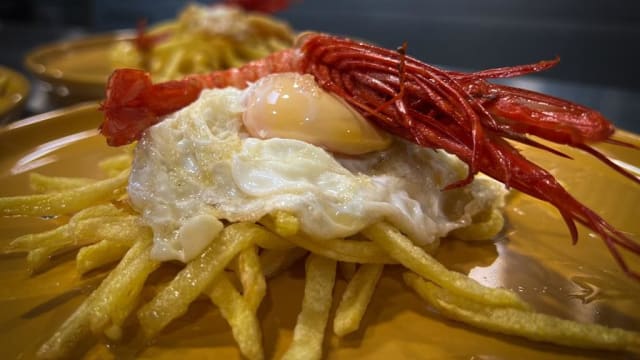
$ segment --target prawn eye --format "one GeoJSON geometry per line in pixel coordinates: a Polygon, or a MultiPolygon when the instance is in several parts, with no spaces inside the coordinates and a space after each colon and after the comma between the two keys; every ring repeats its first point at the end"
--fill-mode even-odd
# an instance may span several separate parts
{"type": "Polygon", "coordinates": [[[328,151],[351,155],[356,155],[384,149],[389,146],[391,140],[388,134],[376,128],[354,109],[341,100],[320,88],[311,75],[303,75],[295,73],[283,73],[268,76],[253,84],[246,94],[246,109],[243,115],[244,126],[253,137],[262,138],[286,138],[304,141],[324,148],[328,151]]]}

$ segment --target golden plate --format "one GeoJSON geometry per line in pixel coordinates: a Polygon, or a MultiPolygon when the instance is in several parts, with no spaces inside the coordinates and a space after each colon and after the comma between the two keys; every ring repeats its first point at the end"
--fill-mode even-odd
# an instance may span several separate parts
{"type": "Polygon", "coordinates": [[[111,33],[84,37],[80,39],[49,44],[37,48],[28,53],[25,59],[25,66],[31,73],[44,82],[50,85],[48,90],[57,103],[70,103],[79,101],[100,99],[104,97],[105,85],[108,77],[114,69],[110,59],[110,51],[117,42],[129,41],[135,37],[135,32],[128,30],[111,33]]]}
{"type": "MultiPolygon", "coordinates": [[[[564,224],[554,209],[538,201],[514,192],[509,198],[506,214],[509,224],[502,237],[493,243],[475,245],[447,241],[437,256],[450,268],[465,272],[485,285],[506,287],[517,292],[538,311],[584,322],[591,322],[640,331],[640,285],[621,274],[600,240],[581,227],[578,245],[572,246],[564,224]]],[[[629,354],[575,350],[482,331],[443,318],[430,309],[402,284],[398,271],[388,269],[381,281],[359,331],[340,340],[330,335],[325,342],[325,358],[332,359],[568,359],[631,358],[629,354]]],[[[96,129],[101,119],[96,104],[86,104],[27,119],[0,130],[0,196],[28,193],[27,178],[30,171],[69,176],[98,176],[97,161],[120,150],[106,146],[96,129]]],[[[24,257],[0,256],[0,359],[31,358],[36,350],[80,303],[100,279],[100,273],[82,278],[75,274],[73,261],[63,261],[48,271],[33,277],[27,275],[24,257]]],[[[640,231],[638,216],[640,188],[584,154],[568,149],[562,149],[576,158],[572,161],[533,150],[525,150],[529,157],[543,164],[565,183],[572,193],[619,228],[637,238],[640,231]]],[[[196,302],[185,317],[172,323],[156,341],[139,354],[139,358],[239,358],[229,327],[208,302],[196,302]]],[[[270,282],[268,294],[260,310],[267,358],[276,357],[283,352],[289,342],[301,301],[303,289],[303,270],[298,267],[270,282]]],[[[46,229],[48,225],[40,219],[0,218],[0,244],[6,245],[9,240],[21,234],[46,229]]],[[[636,169],[640,164],[640,153],[627,148],[604,145],[600,149],[613,158],[636,169]]],[[[88,352],[87,358],[109,358],[126,356],[127,346],[111,346],[113,354],[103,345],[98,345],[88,352]]],[[[619,137],[640,146],[640,137],[622,132],[619,137]]],[[[341,279],[336,286],[336,295],[343,291],[345,284],[341,279]]],[[[640,265],[634,258],[634,267],[640,265]]]]}
{"type": "Polygon", "coordinates": [[[13,70],[3,66],[0,66],[0,124],[6,123],[12,120],[19,118],[29,95],[30,87],[29,81],[21,74],[13,70]]]}

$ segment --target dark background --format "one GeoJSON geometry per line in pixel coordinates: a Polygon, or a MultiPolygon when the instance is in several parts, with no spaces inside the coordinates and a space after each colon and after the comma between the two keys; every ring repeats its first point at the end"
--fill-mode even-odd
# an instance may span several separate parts
{"type": "MultiPolygon", "coordinates": [[[[447,1],[395,0],[306,0],[295,2],[277,16],[288,21],[296,30],[316,30],[363,38],[393,49],[407,40],[409,54],[427,62],[452,68],[468,70],[533,62],[560,56],[561,64],[546,73],[514,81],[517,85],[567,98],[598,109],[621,128],[640,133],[640,11],[640,0],[565,0],[543,1],[508,0],[451,0],[447,1]]],[[[53,1],[47,0],[3,1],[0,5],[0,63],[22,70],[22,59],[29,49],[43,43],[117,29],[132,28],[139,18],[147,18],[151,23],[173,17],[188,2],[173,0],[128,2],[76,0],[53,1]]]]}

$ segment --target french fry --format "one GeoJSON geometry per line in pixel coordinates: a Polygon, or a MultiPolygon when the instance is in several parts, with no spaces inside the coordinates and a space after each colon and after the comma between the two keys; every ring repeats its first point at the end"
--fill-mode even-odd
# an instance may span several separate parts
{"type": "Polygon", "coordinates": [[[237,343],[242,354],[247,358],[253,360],[260,360],[264,358],[262,343],[262,336],[258,320],[256,316],[255,311],[248,302],[235,288],[223,270],[213,281],[209,288],[205,289],[205,293],[219,309],[222,315],[229,324],[232,330],[233,336],[237,343]]]}
{"type": "Polygon", "coordinates": [[[483,305],[455,294],[426,281],[415,274],[408,272],[403,275],[404,281],[420,295],[425,300],[444,315],[452,319],[480,328],[495,332],[523,337],[536,341],[546,342],[578,348],[632,351],[640,351],[640,333],[594,324],[579,323],[544,314],[526,311],[518,309],[483,305]]]}
{"type": "Polygon", "coordinates": [[[150,228],[142,225],[140,217],[135,215],[129,215],[120,217],[104,217],[87,219],[73,223],[72,230],[72,235],[77,243],[81,244],[93,242],[99,239],[107,240],[113,242],[120,242],[128,244],[132,244],[136,240],[140,238],[152,236],[152,232],[150,228]]]}
{"type": "Polygon", "coordinates": [[[261,269],[260,260],[255,246],[250,246],[240,252],[237,257],[238,276],[242,285],[243,291],[243,296],[252,311],[255,313],[260,305],[266,293],[266,284],[265,277],[261,269]]]}
{"type": "Polygon", "coordinates": [[[77,222],[81,220],[100,217],[107,217],[124,216],[128,215],[127,211],[117,207],[111,203],[107,203],[105,204],[100,204],[85,208],[79,211],[72,216],[69,221],[69,224],[73,226],[77,222]]]}
{"type": "Polygon", "coordinates": [[[307,250],[297,247],[284,250],[275,250],[269,249],[263,250],[259,257],[263,274],[267,279],[275,276],[287,269],[297,261],[308,254],[307,250]]]}
{"type": "Polygon", "coordinates": [[[29,178],[29,183],[32,190],[37,193],[47,193],[64,191],[74,189],[96,182],[97,180],[88,178],[76,177],[62,177],[48,176],[37,173],[30,173],[29,178]]]}
{"type": "Polygon", "coordinates": [[[17,252],[28,251],[27,258],[27,268],[30,274],[34,274],[45,268],[52,256],[76,248],[80,245],[70,231],[68,224],[43,233],[33,234],[28,234],[15,239],[9,245],[6,250],[8,252],[17,252]]]}
{"type": "Polygon", "coordinates": [[[263,225],[272,231],[282,236],[288,241],[311,252],[339,261],[358,263],[395,263],[379,246],[369,241],[365,241],[338,239],[315,239],[298,233],[299,221],[295,216],[283,211],[279,211],[260,220],[263,225]]]}
{"type": "Polygon", "coordinates": [[[54,229],[39,233],[27,234],[14,239],[9,244],[6,248],[6,252],[10,253],[15,252],[28,252],[40,248],[51,247],[57,244],[60,248],[73,242],[73,240],[69,231],[69,226],[65,224],[54,229]]]}
{"type": "Polygon", "coordinates": [[[242,223],[236,223],[223,229],[219,235],[202,253],[199,257],[189,262],[179,274],[148,303],[143,306],[138,312],[138,318],[144,333],[147,338],[153,337],[163,329],[169,322],[185,313],[190,305],[238,253],[253,243],[255,237],[260,235],[260,231],[256,231],[256,224],[242,223]]]}
{"type": "Polygon", "coordinates": [[[396,260],[410,270],[458,295],[471,299],[483,304],[512,307],[522,309],[529,309],[529,306],[514,293],[505,289],[489,288],[484,286],[463,274],[446,269],[443,265],[423,250],[415,245],[395,228],[387,223],[382,222],[363,229],[363,234],[384,249],[396,260]]]}
{"type": "Polygon", "coordinates": [[[320,359],[322,355],[322,344],[332,302],[332,295],[336,270],[336,261],[314,254],[307,257],[306,268],[305,288],[301,312],[299,313],[294,330],[292,342],[281,360],[314,359],[320,359]]]}
{"type": "MultiPolygon", "coordinates": [[[[229,67],[236,67],[241,66],[245,61],[239,58],[238,58],[237,54],[233,51],[232,46],[229,44],[221,48],[220,54],[221,52],[222,63],[229,67]]],[[[258,55],[257,59],[258,58],[266,57],[271,51],[265,51],[262,56],[258,55]]]]}
{"type": "Polygon", "coordinates": [[[165,81],[171,78],[171,76],[175,76],[178,72],[179,67],[182,60],[185,56],[186,52],[183,48],[176,48],[170,55],[165,67],[162,72],[157,76],[165,81]]]}
{"type": "Polygon", "coordinates": [[[324,239],[320,240],[296,235],[286,238],[291,242],[313,253],[339,261],[359,263],[366,263],[389,264],[396,263],[383,249],[373,242],[341,239],[324,239]]]}
{"type": "Polygon", "coordinates": [[[125,304],[136,299],[136,292],[130,293],[131,289],[126,277],[132,275],[128,268],[130,263],[139,259],[141,255],[148,254],[151,241],[147,239],[136,244],[114,271],[109,274],[96,290],[92,292],[78,308],[58,329],[51,338],[40,347],[37,354],[39,358],[48,359],[57,359],[70,357],[77,345],[89,337],[92,331],[92,323],[96,317],[100,317],[100,312],[96,313],[96,309],[100,310],[103,303],[116,308],[116,312],[122,313],[125,309],[117,308],[123,304],[117,300],[124,299],[125,304]],[[114,290],[119,291],[119,295],[111,294],[114,290]],[[116,299],[117,303],[109,303],[116,299]]]}
{"type": "Polygon", "coordinates": [[[247,222],[247,226],[251,226],[253,228],[254,236],[254,240],[255,244],[262,248],[267,249],[278,249],[280,250],[293,248],[295,245],[270,231],[259,225],[255,224],[248,224],[247,222]]]}
{"type": "MultiPolygon", "coordinates": [[[[271,21],[271,20],[262,16],[257,16],[253,14],[248,14],[247,22],[261,34],[271,36],[267,40],[272,47],[276,49],[282,49],[290,47],[290,33],[291,31],[289,27],[283,24],[271,21]]],[[[249,43],[242,42],[236,45],[243,47],[249,47],[249,43]]],[[[262,44],[266,42],[259,42],[262,44]]]]}
{"type": "Polygon", "coordinates": [[[367,308],[382,272],[384,266],[379,264],[362,264],[350,281],[344,293],[337,309],[333,324],[334,333],[339,336],[343,336],[358,329],[362,318],[367,308]]]}
{"type": "MultiPolygon", "coordinates": [[[[297,234],[284,238],[288,241],[313,253],[317,254],[339,261],[359,263],[375,263],[384,264],[395,263],[396,261],[389,257],[384,250],[377,245],[369,241],[350,240],[340,239],[315,239],[301,234],[297,234]]],[[[276,232],[275,224],[267,218],[262,218],[261,223],[270,230],[276,232]]]]}
{"type": "Polygon", "coordinates": [[[32,216],[43,216],[60,215],[73,213],[101,202],[106,202],[117,198],[125,191],[125,187],[128,179],[128,171],[123,171],[115,177],[102,180],[74,189],[55,193],[7,197],[0,198],[0,215],[5,216],[21,215],[32,216]]]}
{"type": "Polygon", "coordinates": [[[273,223],[274,231],[279,235],[285,237],[296,235],[299,231],[300,224],[299,223],[299,219],[295,216],[291,214],[284,211],[275,211],[271,216],[273,223]]]}
{"type": "Polygon", "coordinates": [[[356,263],[344,262],[339,262],[338,265],[338,269],[340,273],[340,274],[345,280],[350,281],[356,272],[357,268],[357,264],[356,263]]]}
{"type": "MultiPolygon", "coordinates": [[[[265,249],[282,250],[294,248],[296,245],[288,241],[270,229],[266,228],[266,226],[261,226],[260,224],[246,223],[245,222],[245,226],[251,227],[254,234],[254,243],[261,248],[265,249]]],[[[270,224],[273,224],[271,220],[266,217],[263,219],[270,224]]]]}
{"type": "Polygon", "coordinates": [[[474,219],[474,223],[462,228],[456,229],[451,232],[451,235],[456,238],[465,241],[480,241],[492,239],[495,236],[501,231],[504,226],[504,218],[501,212],[496,209],[490,209],[489,211],[478,219],[474,219]]]}
{"type": "MultiPolygon", "coordinates": [[[[28,251],[27,260],[28,269],[32,274],[40,271],[48,262],[51,256],[96,242],[100,239],[115,244],[114,248],[107,250],[112,254],[111,259],[116,260],[121,257],[134,239],[150,234],[150,229],[140,226],[138,217],[132,216],[108,216],[104,217],[75,219],[75,216],[70,222],[55,229],[35,234],[28,234],[14,239],[7,247],[5,251],[10,253],[28,251]]],[[[79,262],[81,273],[106,263],[106,258],[96,263],[84,261],[91,259],[92,248],[80,250],[79,262]]],[[[105,247],[105,243],[97,247],[105,247]]]]}
{"type": "Polygon", "coordinates": [[[121,172],[130,169],[133,159],[132,155],[129,152],[124,154],[116,155],[105,159],[99,162],[98,166],[106,175],[110,177],[115,176],[121,172]]]}
{"type": "Polygon", "coordinates": [[[135,305],[139,294],[149,274],[161,264],[150,258],[150,250],[152,241],[151,237],[139,239],[107,277],[95,292],[96,296],[89,304],[90,316],[90,327],[93,333],[98,334],[104,331],[108,337],[115,339],[120,338],[120,327],[135,305]]]}
{"type": "Polygon", "coordinates": [[[44,343],[39,349],[36,356],[41,359],[57,359],[68,358],[76,349],[77,345],[88,338],[91,334],[89,324],[89,312],[88,305],[92,298],[90,295],[58,329],[51,338],[44,343]]]}
{"type": "MultiPolygon", "coordinates": [[[[122,256],[133,240],[143,235],[150,234],[150,230],[140,226],[137,216],[120,216],[125,213],[112,205],[108,206],[102,206],[89,208],[79,212],[70,219],[69,223],[54,229],[40,233],[24,235],[15,239],[6,247],[5,251],[10,253],[27,251],[27,265],[30,273],[36,273],[42,269],[53,255],[95,242],[102,238],[108,241],[126,242],[125,246],[119,246],[121,255],[122,256]]],[[[88,264],[82,263],[79,269],[85,269],[88,264]]],[[[114,253],[117,249],[109,249],[114,253]]],[[[93,268],[90,264],[87,269],[93,268]]],[[[112,258],[116,260],[120,257],[112,258]]]]}
{"type": "Polygon", "coordinates": [[[45,268],[49,262],[50,258],[57,253],[61,252],[61,247],[52,246],[50,247],[43,247],[32,250],[28,252],[27,257],[27,269],[30,274],[33,275],[39,272],[45,268]]]}
{"type": "Polygon", "coordinates": [[[131,247],[131,244],[125,242],[105,240],[100,241],[91,245],[83,247],[79,250],[76,256],[76,269],[78,273],[82,275],[90,271],[100,267],[117,261],[121,259],[131,247]]]}

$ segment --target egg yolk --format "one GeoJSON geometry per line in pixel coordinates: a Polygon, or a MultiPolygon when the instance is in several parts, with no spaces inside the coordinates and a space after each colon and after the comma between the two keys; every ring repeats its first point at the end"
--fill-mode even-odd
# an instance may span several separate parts
{"type": "Polygon", "coordinates": [[[246,94],[246,109],[243,116],[243,123],[250,135],[257,138],[284,138],[300,140],[322,147],[331,152],[352,155],[358,155],[387,148],[391,141],[390,136],[378,129],[342,100],[320,88],[311,75],[303,75],[295,73],[282,73],[268,76],[253,84],[246,94]]]}

